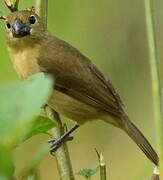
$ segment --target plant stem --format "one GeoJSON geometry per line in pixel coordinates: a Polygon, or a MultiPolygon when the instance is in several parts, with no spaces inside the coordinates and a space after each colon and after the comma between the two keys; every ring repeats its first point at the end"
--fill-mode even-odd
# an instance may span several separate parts
{"type": "Polygon", "coordinates": [[[101,153],[100,156],[100,180],[106,180],[106,165],[104,161],[103,155],[101,153]]]}
{"type": "Polygon", "coordinates": [[[14,5],[15,9],[17,9],[18,11],[19,0],[15,0],[14,5]]]}
{"type": "MultiPolygon", "coordinates": [[[[57,163],[58,169],[60,177],[60,180],[74,180],[74,178],[71,163],[69,155],[68,150],[66,143],[65,143],[55,152],[55,156],[57,163]]],[[[64,135],[64,128],[61,121],[59,116],[58,113],[53,110],[49,107],[47,105],[46,110],[47,116],[53,120],[55,120],[56,121],[58,125],[51,130],[50,132],[53,136],[55,138],[60,137],[63,133],[64,135]]]]}
{"type": "Polygon", "coordinates": [[[96,152],[98,157],[100,169],[100,180],[106,180],[106,166],[103,155],[101,154],[103,153],[99,153],[96,148],[95,150],[96,152]]]}
{"type": "Polygon", "coordinates": [[[154,18],[151,0],[144,0],[145,4],[146,21],[148,41],[149,51],[150,62],[150,66],[152,82],[153,103],[154,115],[154,119],[156,123],[156,131],[157,143],[159,155],[160,161],[159,159],[160,171],[160,179],[163,179],[163,123],[162,104],[161,100],[162,100],[161,90],[160,79],[159,64],[159,60],[157,52],[156,39],[155,35],[156,37],[154,26],[154,18]]]}
{"type": "Polygon", "coordinates": [[[48,11],[48,0],[36,0],[36,12],[42,19],[43,17],[43,21],[46,28],[47,27],[47,23],[48,11]]]}

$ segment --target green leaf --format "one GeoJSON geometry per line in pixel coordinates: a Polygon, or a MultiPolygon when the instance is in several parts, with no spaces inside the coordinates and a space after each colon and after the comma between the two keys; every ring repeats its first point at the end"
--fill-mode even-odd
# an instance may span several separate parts
{"type": "Polygon", "coordinates": [[[1,86],[0,89],[0,133],[1,143],[3,139],[12,141],[16,141],[17,138],[26,130],[27,124],[29,124],[33,118],[33,116],[37,114],[38,113],[41,106],[45,104],[52,90],[52,81],[49,77],[45,76],[42,72],[37,74],[33,75],[28,79],[22,82],[9,83],[9,84],[1,86]]]}
{"type": "Polygon", "coordinates": [[[0,174],[3,175],[10,176],[8,177],[12,176],[12,175],[14,172],[14,165],[13,163],[11,151],[10,151],[5,147],[0,145],[0,174]]]}
{"type": "Polygon", "coordinates": [[[33,136],[41,133],[45,133],[49,130],[53,128],[55,126],[56,126],[55,122],[54,122],[50,119],[46,117],[42,116],[38,116],[32,123],[31,127],[25,138],[25,140],[28,139],[33,136]]]}
{"type": "Polygon", "coordinates": [[[95,168],[88,168],[90,169],[86,168],[78,171],[77,174],[78,175],[84,176],[86,179],[90,179],[91,177],[92,176],[98,172],[100,166],[99,165],[95,168]]]}

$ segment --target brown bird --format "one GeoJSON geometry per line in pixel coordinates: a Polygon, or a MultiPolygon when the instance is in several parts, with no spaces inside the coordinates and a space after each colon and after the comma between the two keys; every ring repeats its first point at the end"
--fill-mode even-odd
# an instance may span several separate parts
{"type": "MultiPolygon", "coordinates": [[[[111,83],[95,65],[85,56],[76,49],[66,42],[50,34],[44,25],[42,19],[31,9],[18,11],[12,13],[6,17],[7,44],[8,44],[10,55],[14,66],[20,78],[24,79],[33,74],[40,72],[44,72],[50,74],[55,77],[55,88],[47,104],[57,112],[75,121],[80,125],[93,120],[100,119],[117,127],[125,131],[129,136],[155,165],[158,165],[158,156],[150,144],[144,136],[129,119],[124,109],[122,101],[111,83]]],[[[66,134],[68,134],[78,127],[77,125],[66,134]]]]}

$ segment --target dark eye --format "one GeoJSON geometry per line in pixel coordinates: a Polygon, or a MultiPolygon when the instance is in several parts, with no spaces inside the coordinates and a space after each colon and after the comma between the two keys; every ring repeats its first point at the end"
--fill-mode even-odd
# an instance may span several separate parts
{"type": "Polygon", "coordinates": [[[7,22],[6,25],[9,30],[11,27],[10,23],[7,22]]]}
{"type": "Polygon", "coordinates": [[[29,17],[29,23],[31,24],[35,24],[36,20],[35,15],[34,17],[33,15],[29,17]]]}

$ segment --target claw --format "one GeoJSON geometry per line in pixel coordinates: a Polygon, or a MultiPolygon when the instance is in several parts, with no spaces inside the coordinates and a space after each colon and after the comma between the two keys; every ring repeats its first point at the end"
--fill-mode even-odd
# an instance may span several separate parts
{"type": "Polygon", "coordinates": [[[49,143],[53,143],[58,139],[56,138],[51,138],[53,139],[49,139],[48,142],[49,143]]]}
{"type": "Polygon", "coordinates": [[[71,136],[69,136],[73,131],[79,127],[79,125],[76,125],[72,127],[69,131],[65,132],[66,133],[61,136],[62,137],[50,139],[47,141],[50,143],[52,143],[50,153],[53,154],[53,152],[54,152],[64,143],[68,141],[74,140],[73,139],[73,137],[71,136]]]}
{"type": "Polygon", "coordinates": [[[52,143],[50,152],[54,152],[64,143],[68,141],[74,140],[73,139],[73,137],[71,136],[67,136],[63,137],[59,137],[58,139],[56,138],[47,140],[49,141],[47,142],[52,143]]]}

